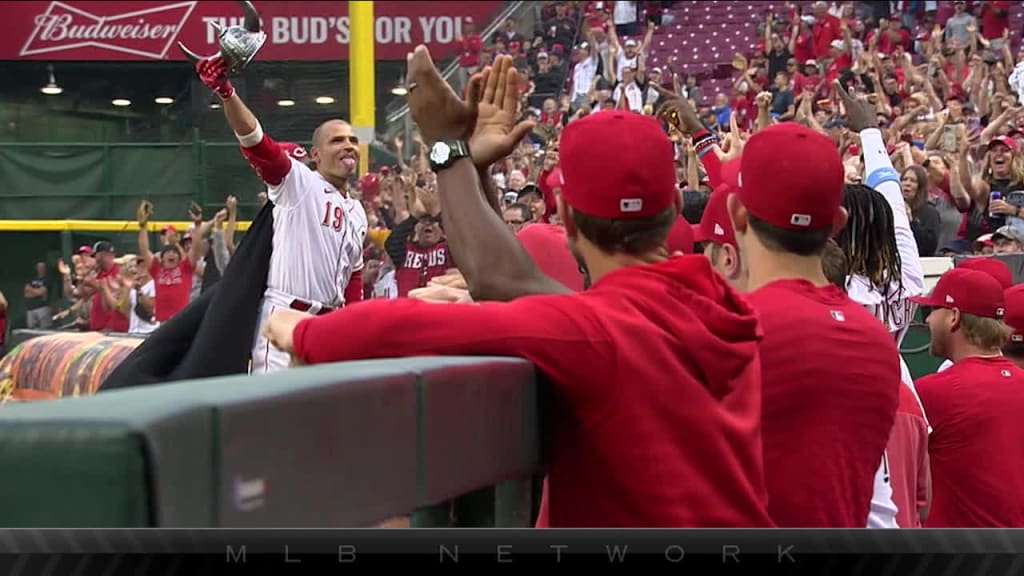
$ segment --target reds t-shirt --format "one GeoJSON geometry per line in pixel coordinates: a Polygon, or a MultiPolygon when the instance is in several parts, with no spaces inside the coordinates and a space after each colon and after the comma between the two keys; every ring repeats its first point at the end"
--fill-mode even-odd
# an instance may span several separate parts
{"type": "Polygon", "coordinates": [[[764,286],[749,295],[761,318],[765,336],[761,346],[763,431],[765,476],[769,494],[769,512],[779,527],[838,527],[863,528],[866,524],[877,470],[890,435],[896,413],[900,382],[900,363],[894,339],[876,318],[834,286],[816,287],[804,280],[780,280],[764,286]]]}
{"type": "Polygon", "coordinates": [[[930,374],[917,380],[915,386],[933,431],[928,439],[932,478],[932,507],[924,526],[931,528],[961,527],[966,528],[1024,527],[1024,392],[1024,372],[1003,356],[988,358],[971,357],[960,360],[941,373],[930,374]]]}
{"type": "Polygon", "coordinates": [[[407,243],[405,260],[403,264],[396,272],[396,278],[399,297],[406,297],[411,290],[424,287],[432,278],[443,275],[446,271],[454,267],[446,240],[429,247],[423,247],[411,242],[407,243]]]}
{"type": "MultiPolygon", "coordinates": [[[[90,323],[90,330],[97,331],[127,332],[129,327],[128,317],[116,310],[108,310],[104,304],[102,293],[97,289],[93,292],[89,319],[90,323]]],[[[119,267],[114,263],[108,270],[98,270],[96,277],[97,282],[107,282],[109,278],[116,277],[120,274],[119,267]]]]}
{"type": "Polygon", "coordinates": [[[167,321],[181,310],[189,303],[193,280],[194,267],[187,258],[180,261],[178,265],[173,268],[165,268],[158,258],[153,258],[149,272],[155,283],[154,315],[157,322],[167,321]]]}

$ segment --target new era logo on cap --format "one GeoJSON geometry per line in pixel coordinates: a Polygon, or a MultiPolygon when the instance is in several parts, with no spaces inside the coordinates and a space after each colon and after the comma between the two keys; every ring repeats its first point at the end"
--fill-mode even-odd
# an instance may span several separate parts
{"type": "Polygon", "coordinates": [[[804,214],[792,214],[790,221],[791,224],[795,226],[805,227],[810,226],[812,219],[810,215],[804,214]]]}
{"type": "Polygon", "coordinates": [[[995,278],[984,272],[963,268],[953,268],[942,275],[929,296],[912,296],[911,301],[921,305],[936,308],[956,309],[965,314],[999,320],[1004,316],[1006,306],[1004,294],[1001,286],[995,278]]]}
{"type": "Polygon", "coordinates": [[[717,223],[715,223],[714,228],[714,234],[717,236],[724,236],[725,232],[721,225],[717,223]]]}
{"type": "Polygon", "coordinates": [[[620,210],[625,213],[634,213],[642,211],[643,207],[643,200],[639,198],[629,198],[620,200],[620,210]]]}

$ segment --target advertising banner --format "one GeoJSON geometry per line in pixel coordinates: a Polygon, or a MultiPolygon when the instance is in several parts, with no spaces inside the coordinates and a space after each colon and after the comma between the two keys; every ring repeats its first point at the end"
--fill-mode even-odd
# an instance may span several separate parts
{"type": "MultiPolygon", "coordinates": [[[[0,7],[5,31],[0,37],[0,60],[107,61],[185,60],[175,44],[180,41],[201,55],[212,55],[218,50],[216,33],[209,23],[214,21],[226,26],[241,25],[242,14],[239,2],[224,0],[172,2],[137,1],[4,1],[0,7]]],[[[499,1],[379,1],[374,3],[376,60],[400,60],[419,43],[426,44],[436,57],[450,57],[460,49],[457,42],[468,19],[473,19],[481,27],[499,11],[504,3],[499,1]]],[[[258,58],[262,61],[315,61],[347,59],[350,36],[347,1],[268,1],[254,1],[268,39],[258,58]]]]}

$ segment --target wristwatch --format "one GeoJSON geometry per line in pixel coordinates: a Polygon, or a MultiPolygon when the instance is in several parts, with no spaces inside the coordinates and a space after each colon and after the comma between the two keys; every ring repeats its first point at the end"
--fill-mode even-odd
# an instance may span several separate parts
{"type": "Polygon", "coordinates": [[[468,145],[463,140],[453,140],[451,141],[438,141],[432,145],[428,156],[430,164],[431,170],[436,173],[449,167],[454,164],[456,160],[470,156],[468,145]]]}

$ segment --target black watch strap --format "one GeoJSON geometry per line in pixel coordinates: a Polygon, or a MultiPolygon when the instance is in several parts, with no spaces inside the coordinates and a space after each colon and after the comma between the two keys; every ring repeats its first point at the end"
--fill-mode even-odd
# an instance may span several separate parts
{"type": "Polygon", "coordinates": [[[428,154],[428,158],[432,171],[438,172],[447,168],[454,164],[458,159],[470,156],[470,152],[467,143],[462,140],[446,140],[436,142],[431,148],[428,154]]]}

